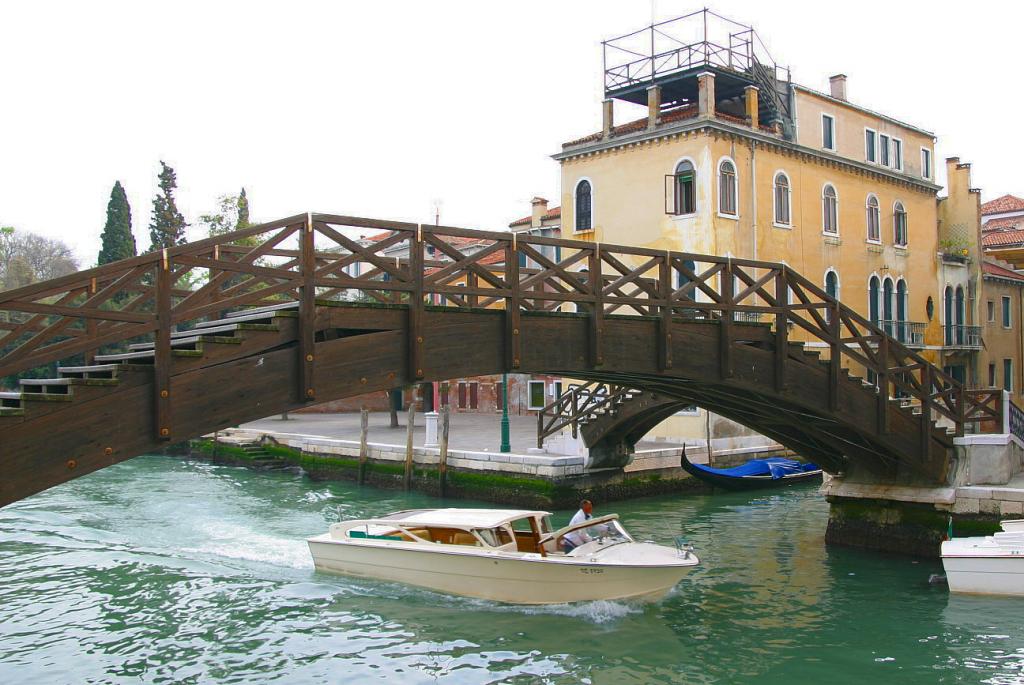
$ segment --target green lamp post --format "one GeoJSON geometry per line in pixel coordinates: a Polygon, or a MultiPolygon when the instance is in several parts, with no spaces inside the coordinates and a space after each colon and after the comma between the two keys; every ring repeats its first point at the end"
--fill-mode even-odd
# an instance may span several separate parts
{"type": "Polygon", "coordinates": [[[500,452],[507,453],[511,451],[510,440],[510,429],[508,413],[508,377],[507,372],[503,373],[502,388],[503,399],[502,403],[503,407],[501,423],[501,439],[500,452]]]}

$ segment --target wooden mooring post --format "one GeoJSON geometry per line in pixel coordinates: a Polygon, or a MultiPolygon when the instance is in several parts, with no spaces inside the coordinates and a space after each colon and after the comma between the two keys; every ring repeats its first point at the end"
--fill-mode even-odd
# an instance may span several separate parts
{"type": "Polygon", "coordinates": [[[445,497],[446,493],[447,465],[450,418],[450,407],[446,404],[442,409],[441,417],[442,421],[441,434],[439,444],[439,493],[440,497],[445,497]]]}
{"type": "Polygon", "coordinates": [[[404,488],[408,492],[411,488],[413,469],[413,432],[416,406],[415,401],[411,401],[409,407],[407,419],[407,435],[405,459],[404,488]]]}
{"type": "Polygon", "coordinates": [[[362,408],[360,419],[360,446],[358,476],[358,485],[364,484],[368,457],[368,423],[369,413],[366,408],[362,408]]]}

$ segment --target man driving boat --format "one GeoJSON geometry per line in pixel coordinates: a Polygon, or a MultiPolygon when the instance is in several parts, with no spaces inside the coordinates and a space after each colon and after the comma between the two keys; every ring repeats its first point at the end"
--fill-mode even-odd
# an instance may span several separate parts
{"type": "MultiPolygon", "coordinates": [[[[565,535],[562,541],[563,551],[567,554],[577,547],[589,542],[591,538],[583,528],[569,533],[565,535]]],[[[580,504],[580,508],[573,517],[568,525],[572,526],[583,522],[592,518],[592,512],[593,506],[591,500],[583,499],[580,504]]]]}

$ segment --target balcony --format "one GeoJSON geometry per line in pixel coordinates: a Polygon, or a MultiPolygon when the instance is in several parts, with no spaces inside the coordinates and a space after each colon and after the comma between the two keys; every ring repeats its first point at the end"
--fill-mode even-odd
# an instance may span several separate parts
{"type": "Polygon", "coordinates": [[[971,325],[962,325],[946,324],[944,327],[944,347],[954,349],[977,350],[982,348],[982,341],[981,326],[971,325]]]}
{"type": "Polygon", "coordinates": [[[924,337],[926,327],[926,323],[920,322],[911,322],[899,320],[881,320],[876,323],[884,331],[889,335],[910,348],[922,348],[925,346],[924,337]]]}

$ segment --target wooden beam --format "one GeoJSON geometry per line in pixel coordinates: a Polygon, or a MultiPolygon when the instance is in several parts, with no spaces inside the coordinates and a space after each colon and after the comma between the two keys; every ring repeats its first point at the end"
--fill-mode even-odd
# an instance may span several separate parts
{"type": "Polygon", "coordinates": [[[719,347],[720,377],[729,378],[733,375],[732,354],[732,326],[734,313],[733,309],[734,301],[734,289],[733,266],[729,260],[720,273],[721,315],[719,322],[719,347]]]}
{"type": "Polygon", "coordinates": [[[408,372],[407,376],[411,383],[420,380],[424,377],[423,364],[423,351],[425,331],[423,325],[424,299],[424,282],[423,255],[424,249],[422,233],[422,226],[418,226],[410,241],[409,270],[409,282],[412,286],[410,297],[408,313],[408,341],[409,351],[408,372]]]}
{"type": "Polygon", "coordinates": [[[414,395],[410,401],[407,417],[407,428],[404,472],[403,485],[406,492],[410,491],[412,482],[414,449],[413,444],[414,428],[414,424],[416,409],[416,401],[414,395]]]}
{"type": "Polygon", "coordinates": [[[301,284],[300,291],[298,343],[297,347],[299,372],[297,380],[297,391],[299,402],[311,402],[317,397],[314,385],[315,365],[315,321],[316,317],[315,292],[315,264],[314,229],[311,216],[307,214],[307,222],[300,232],[301,268],[301,284]]]}
{"type": "Polygon", "coordinates": [[[604,326],[604,309],[602,263],[600,255],[601,248],[600,243],[595,243],[588,257],[588,288],[592,301],[588,318],[589,328],[589,363],[591,367],[601,366],[604,362],[603,340],[604,326]]]}
{"type": "Polygon", "coordinates": [[[164,248],[156,272],[156,301],[157,327],[155,335],[154,356],[155,427],[158,439],[165,441],[171,440],[171,291],[172,285],[171,280],[170,259],[167,252],[164,248]]]}

